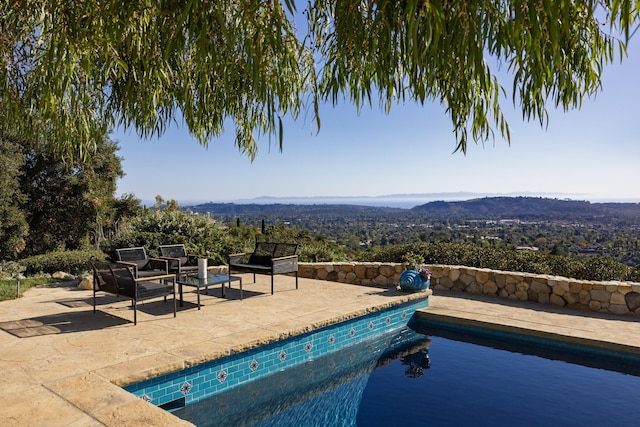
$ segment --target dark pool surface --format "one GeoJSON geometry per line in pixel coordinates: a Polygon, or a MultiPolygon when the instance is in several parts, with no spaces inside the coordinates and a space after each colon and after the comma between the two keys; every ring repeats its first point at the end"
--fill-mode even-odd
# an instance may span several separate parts
{"type": "Polygon", "coordinates": [[[175,414],[200,426],[540,426],[637,426],[640,403],[640,362],[631,358],[582,351],[578,349],[527,340],[519,344],[509,337],[430,327],[425,324],[355,346],[176,411],[175,414]]]}

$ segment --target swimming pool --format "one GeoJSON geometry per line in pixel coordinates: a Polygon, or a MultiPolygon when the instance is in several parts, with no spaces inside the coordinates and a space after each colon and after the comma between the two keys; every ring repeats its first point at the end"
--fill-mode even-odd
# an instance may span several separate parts
{"type": "Polygon", "coordinates": [[[612,353],[586,351],[577,347],[546,341],[529,339],[514,341],[513,337],[477,330],[460,330],[454,327],[433,327],[424,321],[407,328],[388,333],[342,350],[177,410],[174,414],[199,426],[340,426],[501,425],[606,425],[629,426],[638,424],[635,414],[640,397],[640,360],[612,353]]]}
{"type": "Polygon", "coordinates": [[[181,407],[191,405],[200,401],[281,371],[290,369],[306,362],[318,359],[328,354],[349,348],[354,345],[399,329],[405,327],[416,311],[428,305],[428,298],[412,300],[364,315],[277,341],[239,353],[194,366],[190,368],[123,387],[128,391],[153,404],[168,410],[174,410],[181,407]]]}
{"type": "Polygon", "coordinates": [[[574,345],[440,322],[433,319],[417,319],[414,311],[428,306],[428,299],[411,301],[219,359],[125,387],[130,392],[199,426],[292,425],[325,426],[450,425],[511,425],[515,419],[519,425],[539,425],[541,420],[566,425],[580,425],[596,423],[629,425],[636,402],[640,402],[640,357],[601,351],[588,351],[574,345]]]}

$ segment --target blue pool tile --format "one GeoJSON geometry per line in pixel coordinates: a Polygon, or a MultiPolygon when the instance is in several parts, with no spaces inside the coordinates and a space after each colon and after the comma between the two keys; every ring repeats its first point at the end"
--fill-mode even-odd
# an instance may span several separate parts
{"type": "Polygon", "coordinates": [[[405,326],[416,309],[424,307],[428,304],[428,300],[422,300],[357,318],[279,342],[190,368],[182,372],[168,375],[125,387],[125,389],[141,397],[146,396],[155,404],[160,405],[185,396],[187,402],[196,402],[252,381],[321,357],[327,354],[347,347],[405,326]]]}

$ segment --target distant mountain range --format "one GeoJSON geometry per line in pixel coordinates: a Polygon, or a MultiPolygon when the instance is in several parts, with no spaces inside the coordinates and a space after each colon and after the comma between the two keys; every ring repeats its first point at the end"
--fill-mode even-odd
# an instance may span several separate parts
{"type": "Polygon", "coordinates": [[[588,201],[565,200],[539,197],[489,197],[457,202],[436,201],[414,207],[411,211],[426,214],[430,216],[447,217],[457,216],[467,218],[506,218],[529,219],[549,219],[570,218],[593,219],[606,217],[627,218],[640,218],[640,203],[592,203],[588,201]]]}
{"type": "MultiPolygon", "coordinates": [[[[300,205],[317,205],[321,204],[336,205],[350,205],[403,208],[407,209],[433,201],[464,201],[474,199],[490,197],[516,197],[520,196],[554,198],[580,200],[588,200],[588,198],[581,194],[557,193],[506,193],[484,193],[462,192],[445,192],[441,193],[430,193],[396,194],[376,196],[337,196],[315,197],[260,197],[249,199],[226,200],[206,203],[222,204],[231,203],[237,205],[291,204],[300,205]]],[[[202,205],[198,202],[185,203],[181,202],[180,205],[202,205]]],[[[153,206],[153,201],[148,204],[153,206]]]]}
{"type": "Polygon", "coordinates": [[[395,207],[375,206],[366,206],[350,204],[312,204],[276,203],[266,204],[252,203],[248,204],[234,203],[207,203],[184,208],[194,212],[230,217],[242,215],[260,215],[286,217],[319,216],[332,216],[336,217],[385,215],[392,214],[427,217],[434,219],[544,219],[548,220],[559,219],[569,220],[604,221],[608,222],[615,219],[630,219],[634,222],[640,222],[640,203],[600,203],[552,198],[517,196],[519,197],[486,197],[460,201],[433,201],[405,209],[395,207]]]}

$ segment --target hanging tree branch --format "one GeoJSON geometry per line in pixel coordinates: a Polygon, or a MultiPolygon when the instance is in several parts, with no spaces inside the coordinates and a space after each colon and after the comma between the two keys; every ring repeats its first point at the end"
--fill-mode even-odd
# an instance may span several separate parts
{"type": "Polygon", "coordinates": [[[282,117],[289,115],[295,119],[303,108],[311,108],[319,128],[318,104],[325,102],[335,104],[344,96],[360,108],[377,103],[386,113],[399,102],[438,102],[444,105],[457,138],[457,148],[465,153],[469,139],[484,141],[497,133],[509,140],[509,128],[500,103],[506,91],[489,64],[503,63],[512,76],[512,100],[521,108],[524,120],[538,120],[545,126],[547,102],[564,109],[579,108],[583,99],[599,90],[602,68],[625,53],[627,40],[638,24],[639,0],[579,0],[560,2],[553,0],[437,0],[310,0],[304,9],[296,10],[296,1],[224,0],[139,1],[102,0],[63,2],[56,0],[9,0],[0,4],[0,132],[51,144],[61,156],[89,155],[106,130],[118,126],[132,127],[142,137],[160,136],[173,121],[182,121],[202,145],[223,133],[226,124],[235,127],[237,147],[252,159],[257,153],[257,138],[264,134],[277,136],[281,149],[283,142],[282,117]],[[296,27],[303,24],[303,16],[307,18],[305,32],[296,27]]]}

